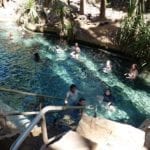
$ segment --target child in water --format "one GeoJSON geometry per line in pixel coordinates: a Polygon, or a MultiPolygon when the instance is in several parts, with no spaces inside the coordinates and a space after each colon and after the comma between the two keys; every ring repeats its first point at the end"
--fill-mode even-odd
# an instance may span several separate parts
{"type": "Polygon", "coordinates": [[[75,59],[79,59],[79,56],[81,51],[79,46],[78,43],[75,43],[75,45],[73,49],[73,52],[70,53],[71,57],[75,59]]]}
{"type": "Polygon", "coordinates": [[[103,68],[103,72],[108,73],[112,71],[112,65],[110,60],[107,60],[106,62],[106,66],[103,68]]]}
{"type": "Polygon", "coordinates": [[[135,80],[137,78],[138,74],[137,64],[132,64],[131,69],[130,67],[129,73],[125,73],[124,76],[126,76],[126,78],[133,80],[135,80]]]}

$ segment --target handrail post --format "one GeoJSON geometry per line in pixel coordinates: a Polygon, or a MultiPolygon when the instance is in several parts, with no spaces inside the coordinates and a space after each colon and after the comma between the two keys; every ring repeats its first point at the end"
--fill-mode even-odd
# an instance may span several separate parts
{"type": "Polygon", "coordinates": [[[45,144],[48,144],[48,138],[47,129],[45,116],[43,114],[42,118],[41,122],[42,120],[41,124],[41,128],[42,132],[43,140],[45,144]]]}
{"type": "MultiPolygon", "coordinates": [[[[34,127],[42,118],[44,116],[45,119],[45,114],[50,111],[53,112],[60,111],[68,109],[80,109],[85,107],[82,106],[47,106],[43,108],[39,113],[33,120],[26,130],[19,136],[15,142],[11,145],[10,150],[18,150],[20,146],[24,141],[30,133],[34,127]]],[[[43,120],[44,124],[43,122],[43,129],[41,130],[43,130],[45,134],[42,136],[46,139],[44,139],[47,144],[48,140],[48,137],[46,129],[46,122],[47,121],[43,120]]]]}
{"type": "Polygon", "coordinates": [[[41,113],[39,113],[34,119],[27,129],[23,132],[24,133],[20,135],[15,142],[11,145],[10,150],[18,150],[20,146],[29,134],[37,123],[40,121],[41,117],[41,113]]]}

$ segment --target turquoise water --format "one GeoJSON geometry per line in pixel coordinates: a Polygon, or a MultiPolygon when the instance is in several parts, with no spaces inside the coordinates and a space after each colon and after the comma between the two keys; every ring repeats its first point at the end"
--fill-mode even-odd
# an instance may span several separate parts
{"type": "MultiPolygon", "coordinates": [[[[3,87],[27,91],[42,94],[64,98],[67,91],[68,91],[69,85],[73,83],[77,85],[83,96],[86,98],[88,107],[85,111],[90,115],[94,115],[94,111],[93,107],[97,107],[97,116],[104,117],[114,120],[131,124],[137,126],[146,118],[150,117],[150,86],[146,82],[139,79],[134,83],[127,81],[123,76],[124,73],[131,64],[128,60],[123,60],[113,56],[104,53],[93,48],[81,45],[81,55],[79,60],[75,60],[70,58],[69,54],[71,50],[71,46],[61,47],[64,50],[59,53],[55,52],[55,47],[58,42],[58,40],[53,37],[47,37],[37,34],[27,33],[26,37],[22,38],[21,32],[15,25],[9,24],[5,25],[1,23],[0,30],[0,86],[3,87]],[[110,110],[98,101],[96,97],[103,94],[103,90],[107,87],[110,87],[115,98],[115,110],[110,110]],[[111,60],[113,64],[113,72],[109,74],[103,73],[102,69],[104,66],[107,59],[111,60]],[[42,61],[38,63],[33,60],[32,56],[32,52],[34,49],[38,50],[42,61]],[[9,31],[12,31],[13,36],[12,40],[8,40],[9,31]]],[[[24,96],[17,94],[11,94],[0,92],[1,100],[17,110],[33,110],[32,102],[34,105],[38,102],[36,98],[29,96],[24,96]]],[[[47,104],[59,105],[63,104],[63,99],[54,100],[46,99],[44,103],[47,104]]]]}

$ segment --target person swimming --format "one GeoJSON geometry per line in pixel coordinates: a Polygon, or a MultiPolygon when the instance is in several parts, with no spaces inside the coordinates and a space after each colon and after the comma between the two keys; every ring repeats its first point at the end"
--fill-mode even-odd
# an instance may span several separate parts
{"type": "Polygon", "coordinates": [[[73,47],[73,51],[70,53],[71,57],[75,59],[79,59],[79,56],[81,51],[79,46],[78,43],[75,43],[75,46],[73,47]]]}
{"type": "Polygon", "coordinates": [[[110,60],[107,60],[106,62],[106,66],[103,68],[103,72],[108,73],[112,71],[112,65],[110,60]]]}
{"type": "Polygon", "coordinates": [[[112,106],[115,101],[115,100],[110,89],[108,88],[109,89],[105,89],[103,95],[101,96],[97,96],[98,100],[99,100],[100,104],[102,104],[102,102],[108,106],[110,106],[108,107],[112,106]]]}
{"type": "Polygon", "coordinates": [[[128,79],[135,80],[137,78],[138,74],[137,64],[132,64],[131,69],[130,67],[129,73],[125,73],[124,76],[128,79]]]}
{"type": "Polygon", "coordinates": [[[40,56],[38,52],[35,52],[33,55],[35,61],[38,62],[40,61],[40,56]]]}
{"type": "Polygon", "coordinates": [[[79,92],[75,84],[72,84],[70,87],[70,88],[66,95],[64,102],[65,105],[74,105],[72,104],[76,103],[77,100],[79,95],[79,92]]]}

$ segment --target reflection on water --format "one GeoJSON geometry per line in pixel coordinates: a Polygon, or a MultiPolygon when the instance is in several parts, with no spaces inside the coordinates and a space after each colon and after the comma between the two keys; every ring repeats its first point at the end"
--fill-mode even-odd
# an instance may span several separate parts
{"type": "MultiPolygon", "coordinates": [[[[0,41],[0,85],[9,88],[18,89],[32,92],[64,98],[70,84],[75,83],[83,94],[82,95],[87,99],[87,103],[89,106],[86,111],[89,115],[94,115],[95,109],[97,107],[97,116],[101,116],[122,122],[126,122],[135,125],[139,125],[146,117],[150,116],[150,107],[149,94],[148,90],[149,86],[143,84],[145,83],[140,83],[140,89],[138,84],[131,83],[125,80],[121,75],[125,72],[127,68],[130,64],[126,60],[122,60],[105,54],[101,52],[97,53],[91,48],[82,46],[81,48],[82,52],[79,60],[75,60],[71,59],[69,55],[70,51],[70,47],[66,47],[63,51],[55,52],[57,40],[53,38],[46,39],[40,35],[33,35],[29,34],[22,38],[19,30],[15,26],[9,25],[7,26],[1,26],[0,41]],[[109,109],[97,100],[97,95],[102,95],[103,91],[106,87],[110,87],[114,96],[116,100],[114,109],[109,109]],[[113,66],[113,72],[109,74],[103,73],[102,69],[104,66],[107,59],[111,59],[113,66]],[[32,59],[32,52],[36,50],[39,52],[41,58],[41,62],[37,63],[32,59]],[[8,39],[9,31],[13,31],[13,39],[11,40],[8,39]]],[[[33,105],[37,102],[37,98],[32,97],[13,94],[1,93],[1,100],[8,104],[12,107],[19,110],[29,110],[33,109],[33,105]]],[[[45,99],[45,104],[51,104],[58,105],[63,104],[63,100],[55,100],[45,99]]]]}

